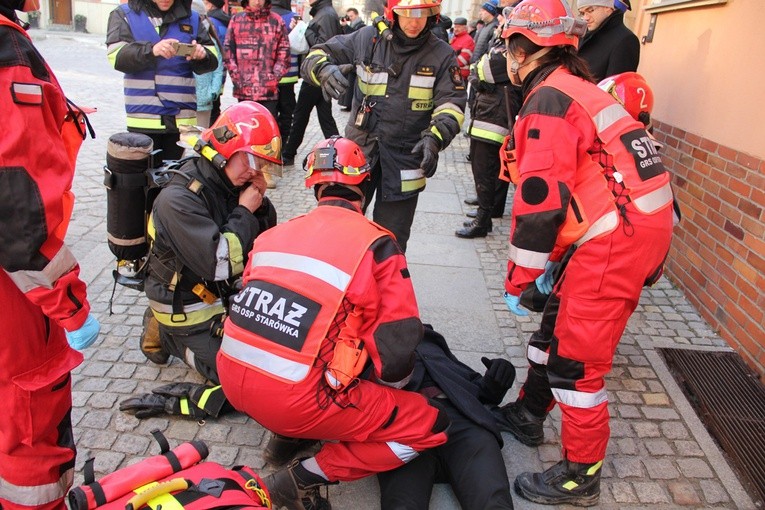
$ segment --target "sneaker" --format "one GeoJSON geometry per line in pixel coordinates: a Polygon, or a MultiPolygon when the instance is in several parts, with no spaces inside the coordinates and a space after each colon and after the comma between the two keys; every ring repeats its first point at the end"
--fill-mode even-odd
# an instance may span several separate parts
{"type": "Polygon", "coordinates": [[[546,417],[539,417],[534,415],[524,407],[520,401],[517,401],[506,405],[499,409],[495,414],[500,431],[510,432],[518,441],[528,446],[539,446],[544,440],[543,424],[546,417]]]}
{"type": "Polygon", "coordinates": [[[297,453],[312,446],[318,442],[317,440],[297,438],[293,438],[277,434],[272,434],[262,454],[265,461],[274,466],[281,466],[294,459],[297,453]]]}
{"type": "Polygon", "coordinates": [[[516,493],[527,500],[537,503],[548,505],[571,505],[585,507],[594,506],[599,502],[601,469],[603,461],[590,464],[573,463],[565,459],[541,473],[524,472],[515,479],[514,488],[516,493]]]}
{"type": "Polygon", "coordinates": [[[282,160],[283,166],[293,166],[294,164],[294,156],[289,157],[291,156],[282,155],[282,160]]]}
{"type": "Polygon", "coordinates": [[[328,500],[320,495],[319,488],[328,484],[328,482],[308,485],[303,483],[295,474],[295,468],[299,466],[300,461],[296,459],[285,469],[276,472],[264,478],[263,481],[267,488],[274,509],[285,508],[289,510],[331,510],[331,506],[328,500]]]}

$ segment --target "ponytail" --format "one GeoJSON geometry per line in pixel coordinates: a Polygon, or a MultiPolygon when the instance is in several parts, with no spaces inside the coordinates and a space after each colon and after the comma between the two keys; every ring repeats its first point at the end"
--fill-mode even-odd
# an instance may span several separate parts
{"type": "MultiPolygon", "coordinates": [[[[569,45],[554,46],[551,51],[539,58],[538,62],[541,67],[553,64],[565,67],[570,73],[587,81],[595,83],[596,81],[591,72],[586,61],[577,54],[577,49],[569,45]]],[[[520,51],[527,55],[532,55],[543,48],[537,45],[527,38],[519,34],[513,34],[508,41],[508,54],[513,54],[520,51]]]]}

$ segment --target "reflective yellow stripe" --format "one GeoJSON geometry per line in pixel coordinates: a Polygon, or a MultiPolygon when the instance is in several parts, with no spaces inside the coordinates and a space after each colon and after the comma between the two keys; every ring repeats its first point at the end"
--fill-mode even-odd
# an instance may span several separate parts
{"type": "Polygon", "coordinates": [[[452,103],[446,103],[441,105],[435,109],[432,118],[435,119],[439,115],[451,115],[458,123],[461,128],[464,121],[464,113],[460,107],[452,103]]]}
{"type": "Polygon", "coordinates": [[[306,58],[310,58],[316,55],[323,56],[317,60],[311,68],[310,73],[310,77],[313,84],[317,86],[322,86],[320,81],[314,72],[317,67],[328,60],[326,53],[323,50],[317,49],[311,51],[307,54],[306,58]]]}
{"type": "Polygon", "coordinates": [[[373,85],[365,83],[359,79],[358,84],[362,94],[372,96],[382,96],[386,94],[387,84],[377,85],[373,85]]]}
{"type": "Polygon", "coordinates": [[[360,89],[364,95],[374,95],[381,96],[385,95],[387,88],[388,74],[380,72],[372,72],[362,65],[357,65],[356,67],[357,81],[360,89]]]}
{"type": "Polygon", "coordinates": [[[570,480],[569,481],[563,484],[562,487],[567,490],[572,490],[578,487],[580,485],[575,482],[576,481],[570,480]]]}
{"type": "Polygon", "coordinates": [[[115,68],[116,66],[116,59],[117,55],[122,48],[128,43],[121,41],[110,45],[107,50],[107,54],[108,60],[112,67],[115,68]]]}
{"type": "Polygon", "coordinates": [[[413,191],[424,188],[426,184],[426,179],[427,178],[423,177],[415,180],[403,181],[402,180],[401,189],[402,192],[406,192],[413,191]]]}
{"type": "Polygon", "coordinates": [[[504,140],[504,136],[494,132],[473,126],[468,130],[468,134],[473,137],[494,142],[495,142],[501,145],[504,140]]]}
{"type": "Polygon", "coordinates": [[[599,461],[591,466],[587,471],[586,473],[589,477],[597,473],[597,471],[601,468],[603,461],[599,461]]]}
{"type": "MultiPolygon", "coordinates": [[[[241,274],[244,269],[244,257],[241,242],[238,236],[231,232],[224,232],[223,236],[227,242],[228,246],[228,261],[231,268],[231,272],[230,276],[241,274]]],[[[216,277],[218,276],[218,272],[216,269],[216,277]]]]}
{"type": "Polygon", "coordinates": [[[300,77],[296,76],[292,76],[290,77],[284,77],[280,79],[279,83],[282,84],[296,83],[300,77]]]}
{"type": "Polygon", "coordinates": [[[203,393],[197,404],[199,408],[204,409],[211,395],[216,391],[221,390],[221,386],[219,385],[214,387],[206,389],[203,393]]]}
{"type": "Polygon", "coordinates": [[[410,99],[425,100],[429,100],[433,98],[433,90],[429,88],[429,89],[414,87],[410,86],[408,93],[408,98],[410,99]]]}
{"type": "Polygon", "coordinates": [[[440,132],[434,124],[430,129],[430,132],[434,134],[439,140],[443,142],[443,137],[440,132]]]}
{"type": "Polygon", "coordinates": [[[161,324],[172,327],[196,325],[209,320],[218,315],[223,314],[225,310],[221,303],[198,310],[175,315],[168,313],[158,311],[152,308],[152,311],[155,317],[161,324]]]}
{"type": "Polygon", "coordinates": [[[128,116],[126,124],[130,128],[147,129],[160,130],[164,130],[166,129],[161,120],[160,116],[154,116],[157,118],[137,118],[132,116],[128,116]]]}
{"type": "Polygon", "coordinates": [[[153,218],[153,213],[150,213],[149,216],[147,224],[147,234],[150,240],[152,240],[156,239],[156,231],[153,218]]]}
{"type": "Polygon", "coordinates": [[[180,412],[184,415],[189,415],[190,413],[189,406],[189,402],[188,398],[183,397],[185,398],[181,398],[179,402],[180,406],[180,412]]]}

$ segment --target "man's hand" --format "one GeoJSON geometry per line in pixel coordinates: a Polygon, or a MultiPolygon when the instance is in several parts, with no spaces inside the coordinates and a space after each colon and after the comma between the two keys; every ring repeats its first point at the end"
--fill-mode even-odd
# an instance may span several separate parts
{"type": "Polygon", "coordinates": [[[197,42],[196,40],[193,40],[191,44],[194,46],[194,53],[191,55],[186,57],[187,60],[201,60],[206,58],[207,54],[205,47],[197,42]]]}
{"type": "Polygon", "coordinates": [[[411,152],[411,154],[421,154],[422,156],[420,167],[423,170],[425,177],[430,178],[435,174],[438,162],[438,155],[440,148],[440,142],[434,137],[436,136],[426,134],[414,147],[411,152]]]}
{"type": "Polygon", "coordinates": [[[350,84],[347,77],[354,68],[353,64],[345,64],[341,65],[327,64],[322,67],[318,73],[317,78],[319,79],[324,97],[328,101],[332,98],[337,100],[344,94],[350,84]]]}
{"type": "Polygon", "coordinates": [[[263,198],[263,192],[256,186],[251,184],[242,190],[239,195],[238,204],[248,209],[253,214],[261,205],[263,198]]]}
{"type": "Polygon", "coordinates": [[[516,373],[514,366],[508,360],[500,358],[492,359],[491,360],[486,357],[482,357],[481,361],[487,369],[483,377],[483,383],[488,392],[495,395],[503,395],[511,387],[515,379],[516,373]]]}
{"type": "Polygon", "coordinates": [[[153,55],[157,57],[161,57],[167,59],[171,58],[175,56],[177,51],[176,49],[176,45],[179,41],[176,39],[170,38],[161,40],[154,45],[152,51],[153,55]]]}
{"type": "Polygon", "coordinates": [[[528,316],[528,311],[524,309],[520,305],[520,296],[515,296],[506,292],[502,295],[510,311],[517,316],[528,316]]]}

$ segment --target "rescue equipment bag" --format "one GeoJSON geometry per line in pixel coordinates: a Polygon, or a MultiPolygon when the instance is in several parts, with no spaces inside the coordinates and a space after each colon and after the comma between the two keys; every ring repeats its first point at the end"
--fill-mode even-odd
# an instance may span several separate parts
{"type": "Polygon", "coordinates": [[[228,470],[216,462],[203,462],[208,454],[208,447],[201,441],[184,442],[171,450],[167,441],[159,430],[151,432],[160,445],[161,453],[107,475],[96,482],[93,470],[93,459],[86,460],[84,484],[69,491],[68,499],[71,510],[157,510],[161,508],[169,510],[191,509],[196,510],[219,509],[271,508],[270,496],[261,479],[251,468],[241,465],[228,470]]]}

